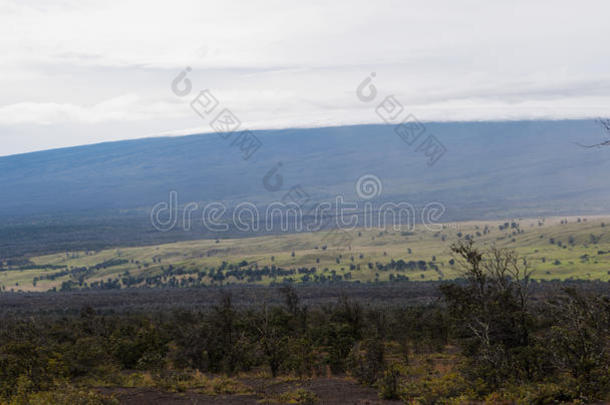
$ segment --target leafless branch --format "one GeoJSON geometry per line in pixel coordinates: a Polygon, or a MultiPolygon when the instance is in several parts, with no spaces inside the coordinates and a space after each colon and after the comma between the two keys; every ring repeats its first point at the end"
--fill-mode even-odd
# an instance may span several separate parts
{"type": "MultiPolygon", "coordinates": [[[[609,136],[610,136],[610,119],[606,118],[598,118],[596,121],[609,136]]],[[[583,148],[593,148],[597,147],[598,148],[604,146],[610,146],[610,139],[608,139],[604,141],[596,144],[586,145],[575,142],[574,143],[579,146],[583,148]]]]}

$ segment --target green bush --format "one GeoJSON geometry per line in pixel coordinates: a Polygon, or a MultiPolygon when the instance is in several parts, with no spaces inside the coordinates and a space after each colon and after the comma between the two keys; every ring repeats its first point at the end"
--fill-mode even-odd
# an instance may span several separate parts
{"type": "Polygon", "coordinates": [[[305,405],[313,405],[317,403],[319,399],[316,394],[312,392],[301,388],[296,390],[283,393],[278,397],[278,400],[283,403],[287,403],[305,405]]]}
{"type": "Polygon", "coordinates": [[[491,404],[500,403],[510,403],[518,405],[546,405],[564,403],[579,403],[576,393],[567,380],[557,383],[549,382],[534,384],[527,384],[511,385],[507,386],[501,390],[488,395],[485,399],[487,403],[491,404]]]}
{"type": "Polygon", "coordinates": [[[31,392],[32,386],[31,382],[25,377],[20,377],[17,388],[17,392],[6,405],[99,405],[118,405],[119,401],[111,397],[102,395],[92,390],[84,388],[80,388],[67,384],[56,386],[54,389],[45,391],[31,392]]]}
{"type": "Polygon", "coordinates": [[[402,399],[408,403],[415,403],[425,405],[449,404],[460,403],[470,396],[471,391],[468,383],[460,373],[450,373],[439,377],[429,376],[421,380],[404,384],[402,391],[402,399]]]}
{"type": "Polygon", "coordinates": [[[391,400],[400,399],[400,376],[401,374],[398,368],[399,367],[391,366],[384,372],[383,377],[378,380],[377,384],[378,392],[381,399],[391,400]]]}
{"type": "Polygon", "coordinates": [[[350,354],[347,362],[349,371],[360,383],[371,385],[375,383],[382,375],[385,367],[385,351],[384,344],[380,339],[375,338],[368,339],[354,346],[350,354]]]}

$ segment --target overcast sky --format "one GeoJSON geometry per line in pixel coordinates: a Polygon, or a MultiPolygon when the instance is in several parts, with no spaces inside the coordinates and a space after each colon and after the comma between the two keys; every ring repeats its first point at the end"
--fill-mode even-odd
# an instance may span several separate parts
{"type": "Polygon", "coordinates": [[[375,111],[376,103],[391,94],[421,120],[487,120],[533,118],[574,118],[610,116],[610,21],[610,1],[430,1],[302,1],[178,1],[0,0],[0,155],[114,140],[209,131],[209,122],[196,115],[188,103],[203,89],[209,89],[223,107],[230,108],[246,128],[274,128],[381,122],[375,111]],[[379,96],[374,102],[364,103],[356,97],[356,87],[374,71],[379,96]],[[170,90],[173,79],[188,65],[193,89],[189,95],[179,97],[170,90]]]}

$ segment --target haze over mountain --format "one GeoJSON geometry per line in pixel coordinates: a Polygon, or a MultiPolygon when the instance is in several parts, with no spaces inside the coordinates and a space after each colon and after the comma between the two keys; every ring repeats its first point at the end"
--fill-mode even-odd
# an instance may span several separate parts
{"type": "MultiPolygon", "coordinates": [[[[379,201],[408,201],[417,207],[435,201],[447,207],[441,221],[547,215],[606,213],[610,211],[610,181],[606,175],[610,168],[610,149],[599,148],[583,149],[574,143],[598,143],[602,136],[599,126],[592,120],[450,123],[426,123],[426,133],[435,135],[446,148],[446,153],[432,167],[422,152],[406,143],[387,125],[368,125],[319,128],[254,131],[263,146],[246,161],[238,147],[216,134],[155,138],[107,143],[9,156],[0,158],[0,211],[3,255],[9,255],[18,241],[45,239],[53,233],[55,247],[77,246],[80,242],[112,239],[111,243],[145,243],[162,237],[150,226],[149,213],[153,205],[168,200],[170,191],[177,191],[180,204],[219,201],[231,206],[246,201],[261,205],[280,200],[291,187],[298,185],[315,201],[328,201],[340,194],[348,201],[358,200],[354,184],[363,174],[372,174],[380,178],[384,187],[379,201]],[[283,186],[275,192],[263,186],[263,177],[278,163],[283,186]],[[85,237],[75,229],[88,229],[85,237]],[[128,236],[117,231],[129,227],[128,236]]],[[[204,233],[197,232],[163,235],[162,240],[202,237],[204,233]]]]}

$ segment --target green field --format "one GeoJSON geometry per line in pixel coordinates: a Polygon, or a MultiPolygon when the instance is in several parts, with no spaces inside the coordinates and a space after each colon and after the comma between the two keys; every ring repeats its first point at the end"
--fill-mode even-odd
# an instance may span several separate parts
{"type": "MultiPolygon", "coordinates": [[[[212,285],[249,282],[230,276],[220,281],[209,276],[209,270],[221,266],[223,262],[242,268],[272,266],[284,269],[315,268],[315,273],[327,280],[339,276],[343,279],[362,282],[385,281],[401,276],[415,281],[449,279],[460,276],[459,266],[451,263],[450,245],[460,239],[473,238],[478,245],[512,248],[526,258],[537,279],[563,279],[610,280],[610,217],[563,217],[539,219],[517,219],[506,221],[477,221],[444,224],[438,232],[419,226],[411,231],[388,229],[359,229],[344,231],[292,234],[235,239],[202,240],[141,247],[133,247],[93,251],[67,252],[29,258],[30,266],[35,265],[35,269],[4,265],[0,271],[0,284],[5,290],[46,291],[54,287],[59,289],[64,282],[76,279],[73,274],[61,274],[77,268],[90,268],[82,278],[87,285],[101,281],[115,280],[123,287],[122,277],[152,277],[160,275],[169,268],[180,269],[187,274],[171,274],[163,280],[172,278],[179,283],[182,278],[197,276],[198,272],[205,270],[205,275],[199,277],[200,285],[212,285]],[[426,269],[379,270],[376,265],[401,260],[408,262],[426,261],[426,269]],[[56,273],[52,279],[43,278],[56,273]],[[38,279],[34,287],[33,278],[38,279]]],[[[260,284],[285,281],[286,276],[276,277],[264,277],[254,282],[260,284]]],[[[287,278],[297,282],[302,281],[302,275],[298,273],[287,278]]]]}

